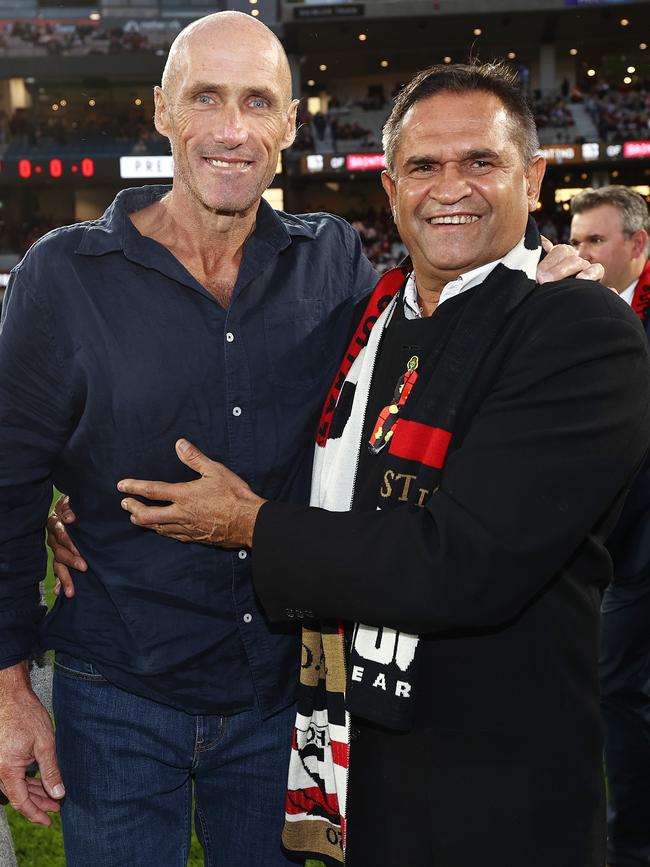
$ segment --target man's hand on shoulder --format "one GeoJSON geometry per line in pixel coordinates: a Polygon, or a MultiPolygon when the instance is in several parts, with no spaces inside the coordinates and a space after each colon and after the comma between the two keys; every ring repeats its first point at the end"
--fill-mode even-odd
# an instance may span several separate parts
{"type": "Polygon", "coordinates": [[[14,808],[32,822],[46,826],[52,824],[47,812],[58,812],[60,808],[59,801],[66,795],[56,759],[53,728],[49,715],[30,687],[27,664],[23,662],[0,671],[0,788],[14,808]],[[39,765],[41,779],[26,778],[26,769],[35,762],[39,765]]]}
{"type": "Polygon", "coordinates": [[[122,507],[131,514],[131,521],[136,525],[183,542],[197,542],[229,548],[245,546],[250,547],[258,511],[265,500],[257,496],[244,481],[221,464],[211,460],[185,439],[176,443],[177,454],[181,461],[200,475],[198,479],[188,482],[172,484],[158,481],[127,479],[120,481],[117,487],[120,492],[142,497],[152,501],[167,502],[167,506],[147,506],[130,496],[122,500],[122,507]]]}
{"type": "Polygon", "coordinates": [[[553,245],[548,239],[542,236],[542,245],[547,255],[538,265],[536,279],[539,284],[561,280],[574,276],[579,279],[584,279],[602,283],[604,270],[601,264],[591,263],[580,257],[574,248],[566,244],[553,245]]]}

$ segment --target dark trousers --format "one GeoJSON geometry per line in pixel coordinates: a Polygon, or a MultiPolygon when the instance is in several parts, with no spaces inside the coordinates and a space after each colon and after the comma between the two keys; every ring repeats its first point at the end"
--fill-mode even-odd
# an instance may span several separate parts
{"type": "Polygon", "coordinates": [[[650,577],[636,577],[632,580],[616,580],[608,588],[603,598],[600,672],[602,713],[605,732],[605,758],[608,783],[608,863],[617,867],[650,867],[650,577]]]}

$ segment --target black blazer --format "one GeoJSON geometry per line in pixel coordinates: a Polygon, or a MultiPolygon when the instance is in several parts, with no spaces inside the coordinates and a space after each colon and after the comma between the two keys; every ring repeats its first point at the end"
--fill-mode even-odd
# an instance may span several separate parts
{"type": "MultiPolygon", "coordinates": [[[[422,635],[417,682],[428,698],[421,702],[417,727],[428,729],[427,750],[412,770],[412,780],[431,800],[431,831],[439,867],[602,867],[604,860],[604,796],[597,668],[600,594],[611,578],[611,561],[605,546],[650,440],[650,381],[647,342],[641,323],[623,301],[596,283],[570,280],[539,286],[509,321],[490,352],[462,408],[440,486],[423,509],[338,513],[272,502],[262,506],[253,536],[253,566],[256,589],[271,618],[283,619],[285,608],[313,611],[318,617],[387,625],[422,635]]],[[[463,295],[444,304],[464,304],[463,295]]],[[[356,772],[352,745],[350,775],[356,772]]]]}

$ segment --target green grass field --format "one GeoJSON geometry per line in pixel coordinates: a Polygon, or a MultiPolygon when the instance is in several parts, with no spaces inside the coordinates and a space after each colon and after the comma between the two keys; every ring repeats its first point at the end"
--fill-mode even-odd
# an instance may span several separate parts
{"type": "MultiPolygon", "coordinates": [[[[19,867],[65,867],[65,862],[59,816],[54,817],[53,825],[48,829],[33,825],[11,810],[7,810],[14,840],[19,867]]],[[[202,850],[193,834],[192,846],[188,862],[189,867],[201,867],[203,863],[202,850]]],[[[304,867],[322,867],[321,862],[313,861],[308,861],[304,867]]]]}
{"type": "MultiPolygon", "coordinates": [[[[19,867],[65,867],[65,861],[59,816],[54,815],[51,828],[44,828],[30,823],[12,809],[6,809],[13,837],[19,867]]],[[[202,850],[194,834],[188,863],[189,867],[201,867],[203,863],[202,850]]],[[[52,590],[54,583],[50,554],[46,584],[46,598],[49,606],[54,598],[52,590]]],[[[305,867],[323,867],[318,861],[308,861],[305,867]]]]}

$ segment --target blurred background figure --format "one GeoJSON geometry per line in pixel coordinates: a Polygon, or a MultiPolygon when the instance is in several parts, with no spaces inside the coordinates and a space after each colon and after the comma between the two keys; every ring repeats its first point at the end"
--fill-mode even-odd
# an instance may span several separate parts
{"type": "MultiPolygon", "coordinates": [[[[600,669],[601,703],[605,734],[605,755],[608,784],[608,863],[613,867],[643,867],[650,864],[650,464],[648,460],[634,483],[617,527],[608,544],[614,567],[614,578],[603,597],[600,669]]],[[[605,269],[604,282],[616,290],[624,301],[634,309],[650,335],[650,263],[648,259],[650,222],[646,203],[642,196],[622,186],[611,185],[595,190],[582,192],[572,200],[571,242],[583,258],[602,264],[605,269]]]]}

